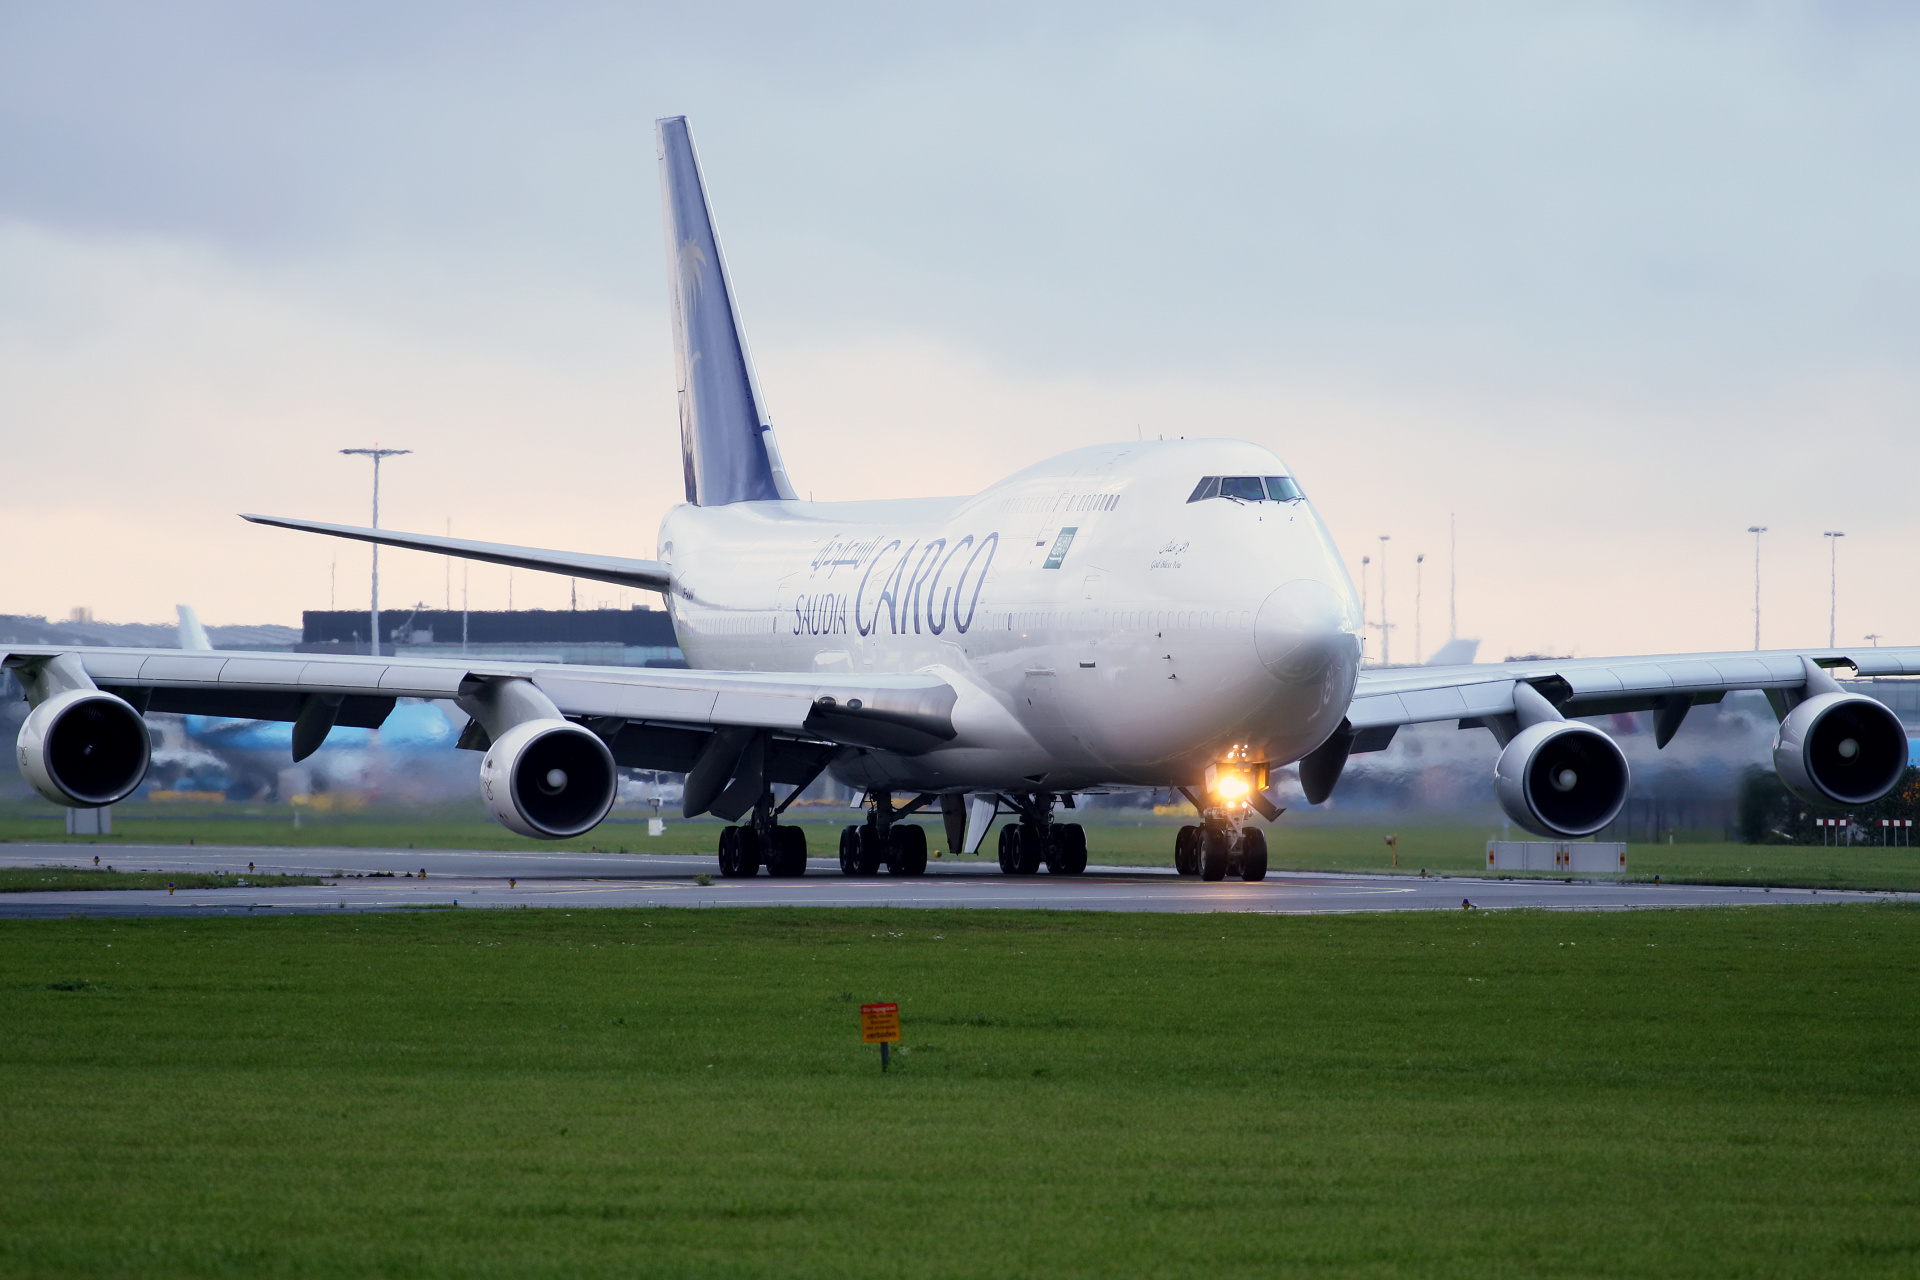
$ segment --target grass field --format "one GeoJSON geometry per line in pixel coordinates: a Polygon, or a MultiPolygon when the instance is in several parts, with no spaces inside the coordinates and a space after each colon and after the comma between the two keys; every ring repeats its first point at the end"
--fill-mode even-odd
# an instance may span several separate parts
{"type": "MultiPolygon", "coordinates": [[[[644,819],[608,822],[577,841],[541,842],[516,837],[469,805],[412,811],[385,809],[362,814],[305,815],[297,830],[285,810],[234,805],[129,805],[116,808],[112,837],[63,837],[59,812],[31,805],[0,806],[0,842],[29,840],[109,845],[189,843],[316,847],[510,849],[712,854],[720,827],[716,820],[669,821],[664,836],[648,837],[644,819]]],[[[1843,888],[1920,890],[1920,849],[1683,843],[1631,845],[1628,864],[1631,878],[1843,888]]],[[[1503,837],[1497,825],[1428,822],[1388,826],[1334,824],[1288,816],[1267,829],[1273,866],[1280,869],[1455,874],[1483,874],[1486,840],[1503,837]],[[1400,836],[1397,869],[1383,837],[1390,831],[1400,836]]],[[[1169,866],[1177,818],[1118,818],[1097,810],[1085,813],[1093,861],[1116,865],[1169,866]]],[[[842,808],[798,810],[814,854],[829,857],[837,848],[838,828],[855,816],[842,808]]],[[[930,831],[935,849],[947,843],[936,820],[930,831]]]]}
{"type": "Polygon", "coordinates": [[[839,911],[442,912],[401,917],[0,921],[0,1272],[9,1276],[1273,1276],[1912,1276],[1920,1261],[1920,910],[1886,906],[1599,914],[1473,913],[1300,918],[839,911]],[[887,1077],[857,1035],[859,1002],[899,1000],[906,1043],[887,1077]]]}

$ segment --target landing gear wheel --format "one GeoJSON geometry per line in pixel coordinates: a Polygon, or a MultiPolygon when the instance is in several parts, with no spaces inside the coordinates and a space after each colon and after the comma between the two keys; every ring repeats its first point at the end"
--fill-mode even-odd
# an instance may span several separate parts
{"type": "Polygon", "coordinates": [[[1200,874],[1203,881],[1219,881],[1225,878],[1231,851],[1231,836],[1227,831],[1213,828],[1203,828],[1200,843],[1200,874]]]}
{"type": "Polygon", "coordinates": [[[751,877],[757,875],[760,863],[759,839],[751,827],[727,826],[720,833],[718,855],[721,874],[727,878],[751,877]]]}
{"type": "Polygon", "coordinates": [[[878,874],[883,859],[879,833],[874,825],[863,825],[857,828],[859,849],[857,874],[869,876],[878,874]]]}
{"type": "Polygon", "coordinates": [[[806,870],[807,847],[805,833],[798,826],[784,825],[776,828],[775,849],[766,860],[770,876],[790,878],[804,875],[806,870]]]}
{"type": "Polygon", "coordinates": [[[1247,882],[1258,882],[1264,880],[1268,869],[1268,854],[1264,834],[1255,828],[1243,831],[1239,858],[1241,879],[1247,882]]]}
{"type": "Polygon", "coordinates": [[[1085,829],[1078,823],[1055,823],[1052,828],[1047,859],[1048,871],[1054,875],[1078,875],[1084,873],[1088,859],[1085,829]]]}
{"type": "Polygon", "coordinates": [[[1042,862],[1041,840],[1038,831],[1023,822],[1004,826],[999,837],[999,859],[1002,872],[1011,875],[1036,875],[1042,862]]]}
{"type": "Polygon", "coordinates": [[[840,836],[838,849],[840,868],[843,874],[850,875],[859,874],[860,850],[860,827],[851,825],[843,828],[840,836]]]}
{"type": "Polygon", "coordinates": [[[926,834],[923,827],[913,824],[901,823],[890,827],[889,871],[896,876],[917,876],[925,874],[928,858],[926,834]]]}
{"type": "Polygon", "coordinates": [[[1018,845],[1016,873],[1022,875],[1035,875],[1039,871],[1044,855],[1043,839],[1039,830],[1024,822],[1016,825],[1018,845]]]}
{"type": "Polygon", "coordinates": [[[1198,849],[1202,830],[1199,826],[1185,825],[1180,828],[1176,836],[1175,849],[1175,867],[1177,874],[1186,876],[1199,874],[1199,860],[1198,849]]]}

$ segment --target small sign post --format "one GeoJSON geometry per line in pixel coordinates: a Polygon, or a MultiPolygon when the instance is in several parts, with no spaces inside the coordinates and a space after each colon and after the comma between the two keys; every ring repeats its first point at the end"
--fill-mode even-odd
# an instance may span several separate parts
{"type": "Polygon", "coordinates": [[[880,1044],[883,1074],[888,1068],[889,1044],[900,1040],[899,1012],[897,1003],[863,1004],[860,1009],[863,1044],[880,1044]]]}

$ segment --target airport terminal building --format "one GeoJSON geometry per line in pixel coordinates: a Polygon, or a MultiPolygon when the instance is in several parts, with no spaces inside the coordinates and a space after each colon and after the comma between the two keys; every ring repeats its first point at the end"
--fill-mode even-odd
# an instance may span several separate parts
{"type": "MultiPolygon", "coordinates": [[[[441,657],[465,655],[610,666],[685,667],[687,663],[677,643],[670,616],[664,611],[637,605],[629,609],[478,611],[472,612],[402,608],[381,611],[382,651],[390,654],[441,657]]],[[[315,653],[367,654],[371,615],[364,610],[305,611],[298,651],[315,653]]]]}

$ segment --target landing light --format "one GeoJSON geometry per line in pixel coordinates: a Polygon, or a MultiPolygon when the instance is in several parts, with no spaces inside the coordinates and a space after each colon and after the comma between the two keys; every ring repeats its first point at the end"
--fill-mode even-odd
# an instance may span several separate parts
{"type": "Polygon", "coordinates": [[[1216,795],[1227,801],[1237,801],[1246,797],[1251,789],[1245,778],[1237,774],[1224,774],[1219,777],[1214,788],[1216,795]]]}

